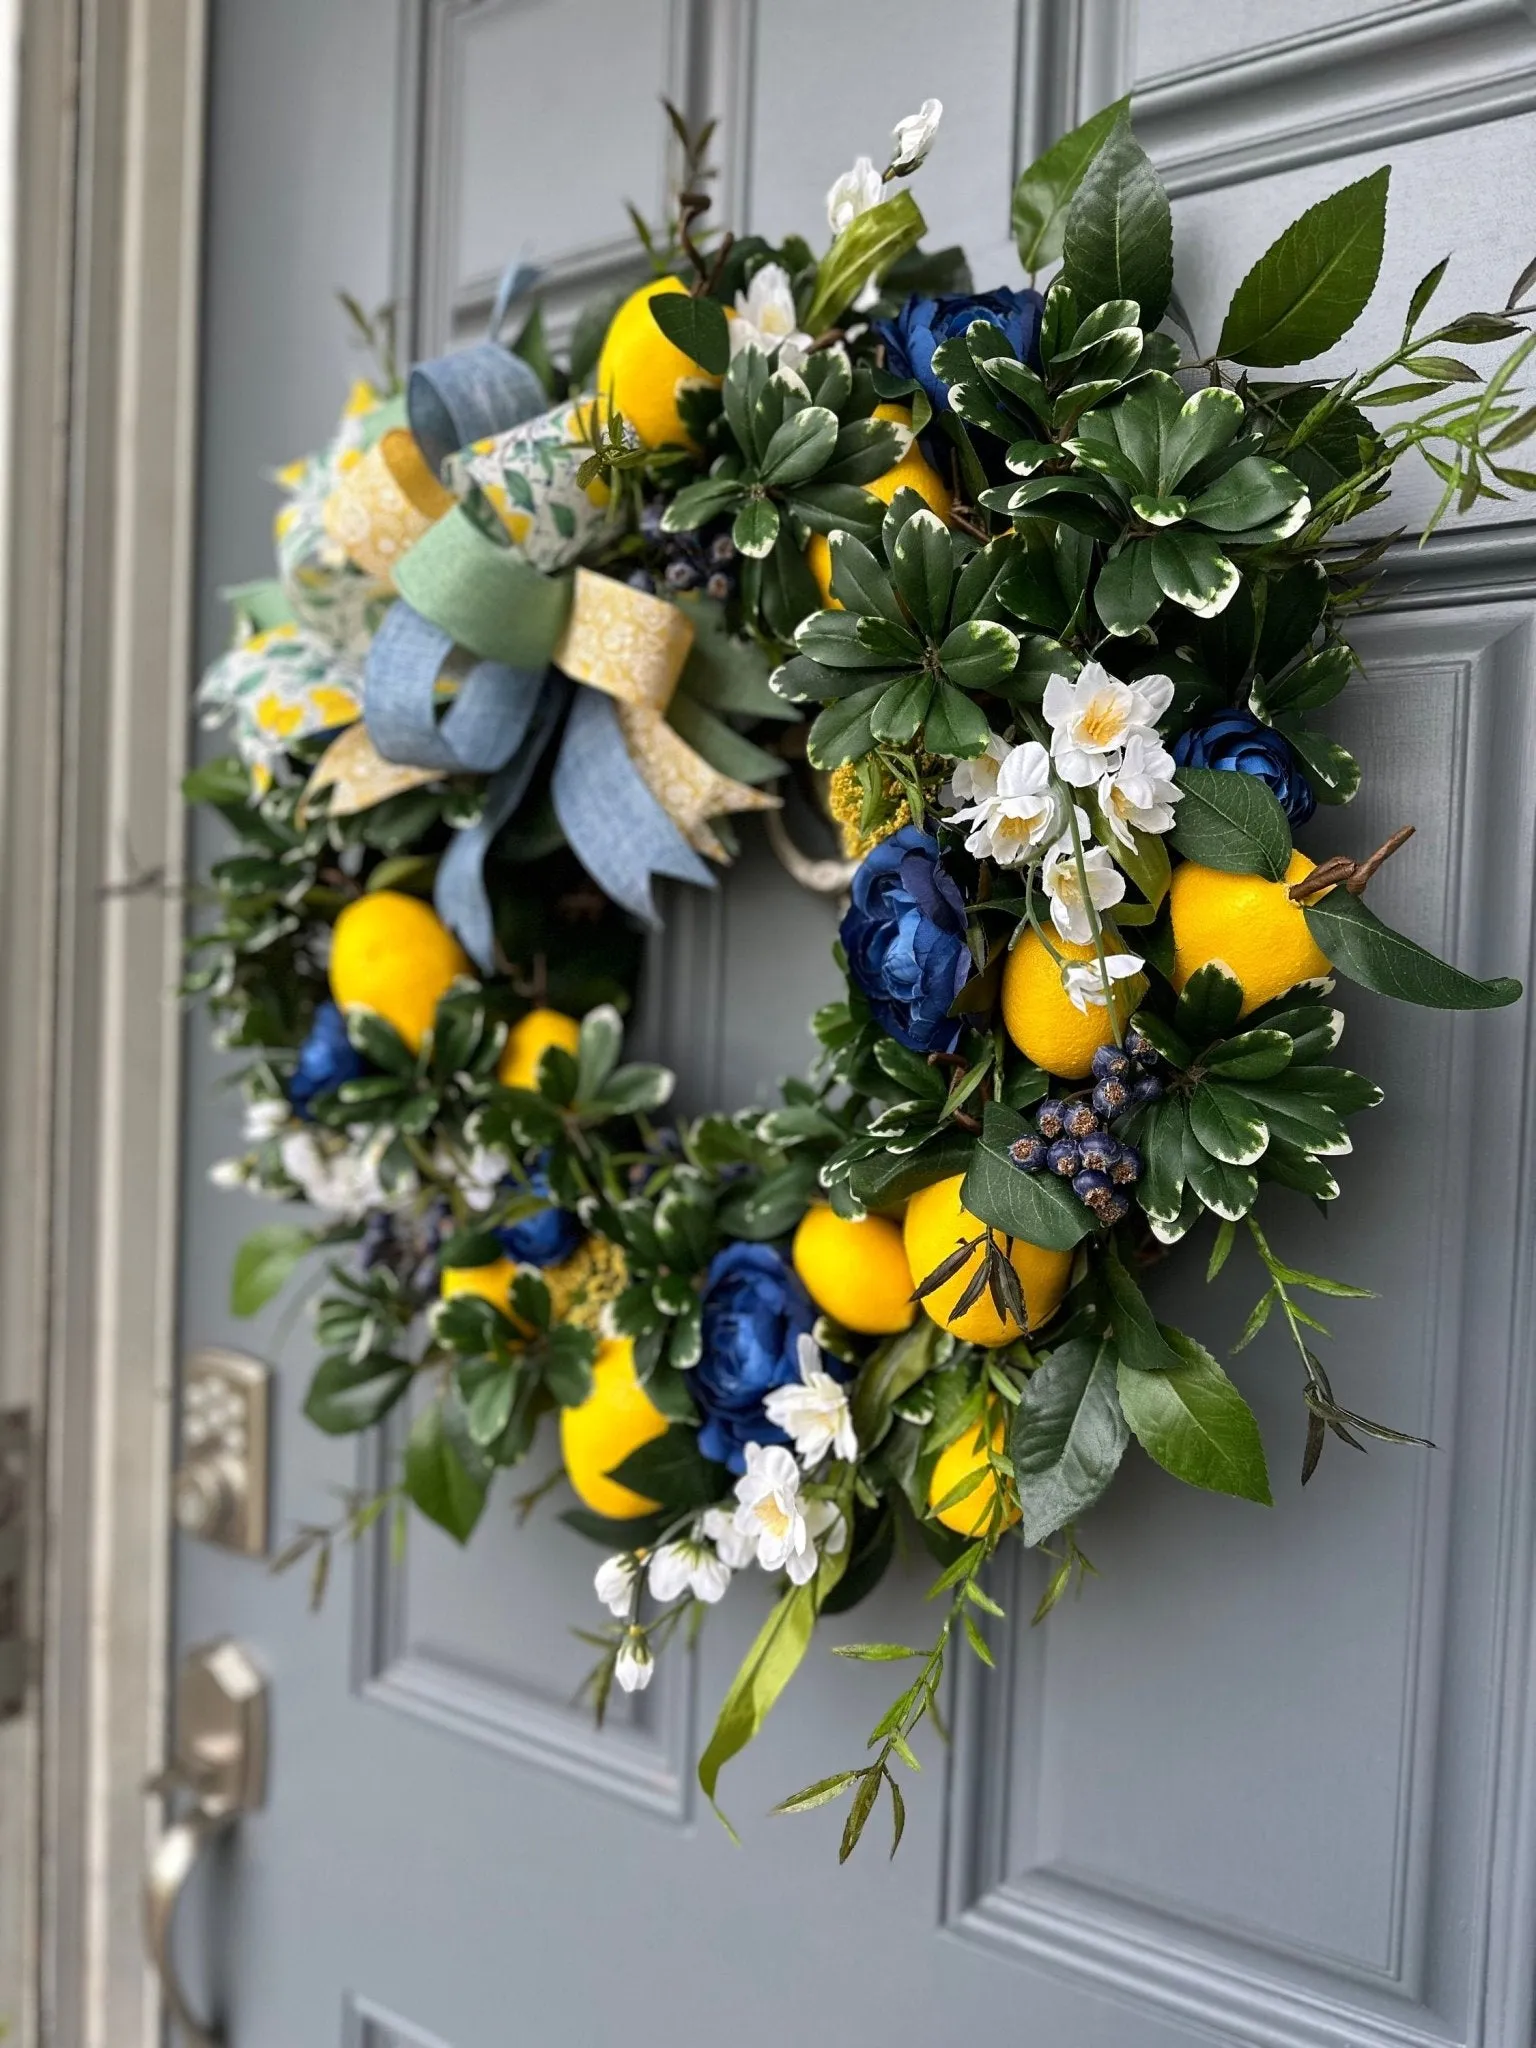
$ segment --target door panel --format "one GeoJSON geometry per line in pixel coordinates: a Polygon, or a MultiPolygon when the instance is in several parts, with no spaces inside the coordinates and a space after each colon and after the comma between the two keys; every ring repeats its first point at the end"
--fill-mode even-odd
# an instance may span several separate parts
{"type": "MultiPolygon", "coordinates": [[[[295,1583],[188,1543],[177,1562],[180,1639],[239,1634],[272,1678],[271,1797],[217,1871],[234,2048],[495,2048],[530,2041],[776,2044],[810,2012],[817,2037],[904,2044],[996,2033],[1062,2048],[1183,2048],[1210,2038],[1272,2048],[1529,2048],[1535,1863],[1530,1706],[1531,1480],[1530,1008],[1458,1020],[1350,994],[1348,1058],[1387,1087],[1387,1105],[1359,1123],[1338,1222],[1283,1219],[1283,1252],[1379,1290],[1377,1303],[1335,1305],[1344,1398],[1438,1443],[1435,1453],[1330,1450],[1304,1500],[1296,1484],[1304,1419],[1285,1347],[1266,1332],[1235,1368],[1264,1425],[1278,1504],[1271,1513],[1180,1491],[1141,1460],[1084,1531],[1101,1578],[1033,1630],[1038,1567],[1018,1554],[1004,1575],[998,1675],[962,1674],[952,1747],[912,1790],[908,1835],[894,1872],[872,1848],[839,1871],[836,1812],[771,1822],[773,1800],[855,1757],[887,1694],[878,1673],[817,1650],[766,1733],[721,1786],[747,1847],[733,1850],[691,1784],[699,1738],[770,1597],[749,1583],[600,1735],[572,1703],[596,1553],[540,1509],[521,1527],[505,1485],[466,1554],[420,1525],[398,1559],[382,1529],[339,1568],[318,1620],[295,1583]]],[[[721,112],[722,209],[739,228],[819,230],[825,185],[930,91],[946,100],[945,130],[917,188],[937,241],[965,240],[982,284],[1016,280],[1006,202],[1019,155],[1134,83],[1141,129],[1174,185],[1183,295],[1204,334],[1252,258],[1300,207],[1392,154],[1387,284],[1349,352],[1391,333],[1414,280],[1453,245],[1462,298],[1501,297],[1526,256],[1536,139],[1536,33],[1523,3],[1194,7],[1190,0],[975,0],[959,32],[910,0],[668,0],[215,1],[202,555],[204,654],[223,638],[218,588],[258,572],[269,552],[260,472],[322,437],[353,369],[329,293],[406,291],[423,346],[474,330],[506,256],[527,252],[549,268],[556,317],[628,266],[620,199],[656,209],[664,178],[655,94],[721,112]]],[[[1341,730],[1372,771],[1357,805],[1308,829],[1312,854],[1367,847],[1410,820],[1419,835],[1372,886],[1384,913],[1477,971],[1530,974],[1536,700],[1527,530],[1496,529],[1405,554],[1360,642],[1370,670],[1341,730]]],[[[832,992],[833,906],[796,891],[755,829],[720,892],[675,894],[641,1002],[639,1034],[679,1066],[686,1107],[757,1100],[810,1057],[806,1015],[832,992]]],[[[303,1424],[303,1321],[274,1305],[252,1329],[224,1313],[229,1255],[269,1209],[225,1195],[187,1205],[183,1334],[253,1348],[280,1368],[276,1526],[333,1517],[335,1495],[377,1469],[303,1424]]],[[[198,1024],[189,1032],[188,1186],[235,1143],[235,1110],[198,1024]]],[[[1163,1285],[1170,1310],[1224,1349],[1260,1289],[1238,1254],[1208,1294],[1186,1261],[1163,1285]]],[[[827,1638],[922,1639],[924,1571],[911,1559],[827,1638]]],[[[1415,480],[1392,509],[1407,520],[1428,500],[1415,480]]]]}

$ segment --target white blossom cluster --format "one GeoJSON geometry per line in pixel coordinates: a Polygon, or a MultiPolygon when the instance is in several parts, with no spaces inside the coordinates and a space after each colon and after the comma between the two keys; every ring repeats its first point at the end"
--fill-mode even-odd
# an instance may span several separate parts
{"type": "MultiPolygon", "coordinates": [[[[1160,834],[1172,828],[1179,792],[1174,783],[1175,764],[1156,730],[1174,695],[1170,678],[1154,674],[1129,685],[1113,677],[1097,662],[1088,662],[1074,680],[1054,675],[1045,688],[1042,710],[1050,732],[1050,749],[1034,738],[1012,746],[994,735],[982,756],[957,764],[950,785],[953,824],[968,826],[967,851],[1002,866],[1037,866],[1055,929],[1066,940],[1081,946],[1093,940],[1093,915],[1122,901],[1126,887],[1110,847],[1094,843],[1090,816],[1067,792],[1092,789],[1107,832],[1127,850],[1134,845],[1133,832],[1160,834]]],[[[1107,1002],[1108,989],[1096,962],[1064,964],[1063,986],[1078,1008],[1107,1002]]],[[[1104,963],[1110,981],[1133,977],[1144,964],[1135,953],[1113,952],[1104,963]]]]}
{"type": "Polygon", "coordinates": [[[821,1352],[808,1334],[798,1340],[799,1381],[770,1391],[763,1402],[767,1419],[791,1437],[795,1451],[778,1444],[750,1443],[745,1448],[746,1469],[735,1485],[735,1509],[715,1505],[696,1518],[685,1536],[667,1541],[653,1551],[621,1553],[604,1560],[593,1580],[598,1599],[628,1626],[616,1657],[615,1678],[625,1692],[643,1690],[653,1674],[654,1660],[636,1619],[642,1584],[663,1606],[686,1595],[711,1605],[723,1598],[733,1574],[754,1564],[771,1573],[784,1572],[793,1584],[804,1585],[815,1575],[821,1553],[840,1554],[849,1539],[845,1519],[833,1501],[804,1492],[804,1479],[831,1453],[850,1463],[858,1456],[846,1385],[825,1370],[821,1352]]]}

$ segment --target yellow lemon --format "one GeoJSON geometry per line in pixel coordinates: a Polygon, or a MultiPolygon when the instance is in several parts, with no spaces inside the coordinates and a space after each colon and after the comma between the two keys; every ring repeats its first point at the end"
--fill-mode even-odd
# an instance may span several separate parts
{"type": "Polygon", "coordinates": [[[793,1266],[817,1307],[848,1330],[867,1335],[893,1334],[909,1327],[918,1311],[911,1297],[913,1283],[899,1226],[885,1218],[872,1215],[857,1221],[840,1218],[824,1203],[810,1207],[795,1233],[792,1248],[793,1266]]]}
{"type": "MultiPolygon", "coordinates": [[[[986,1228],[959,1200],[963,1176],[957,1175],[932,1184],[910,1198],[904,1225],[904,1242],[909,1269],[918,1284],[967,1240],[980,1237],[986,1228]]],[[[980,1243],[960,1271],[922,1299],[921,1306],[937,1324],[969,1342],[992,1348],[1006,1344],[1023,1334],[1016,1324],[999,1316],[988,1290],[953,1323],[947,1315],[973,1277],[984,1252],[980,1243]]],[[[1053,1315],[1065,1291],[1072,1263],[1071,1254],[1042,1248],[1021,1239],[1014,1239],[1010,1259],[1022,1285],[1030,1329],[1039,1327],[1053,1315]]]]}
{"type": "Polygon", "coordinates": [[[618,409],[648,449],[667,443],[691,445],[691,438],[679,415],[676,393],[678,381],[687,377],[717,386],[722,380],[706,373],[663,334],[650,311],[650,300],[660,295],[687,291],[679,279],[668,277],[646,283],[625,300],[612,319],[597,363],[596,386],[600,399],[618,409]]]}
{"type": "MultiPolygon", "coordinates": [[[[915,437],[907,452],[895,466],[862,488],[888,505],[903,487],[915,490],[942,521],[948,522],[952,509],[952,497],[940,473],[927,461],[915,437]]],[[[827,608],[842,609],[841,602],[831,594],[831,559],[828,537],[813,533],[807,548],[806,561],[827,608]]],[[[906,426],[911,424],[910,408],[885,402],[875,407],[873,417],[906,426]]]]}
{"type": "Polygon", "coordinates": [[[1185,861],[1174,870],[1170,893],[1172,927],[1175,949],[1174,984],[1179,990],[1198,968],[1214,959],[1223,962],[1243,986],[1245,1015],[1303,980],[1326,976],[1331,966],[1306,925],[1303,906],[1289,897],[1288,888],[1308,875],[1315,864],[1298,851],[1293,851],[1283,880],[1274,883],[1256,874],[1227,873],[1185,861]]]}
{"type": "Polygon", "coordinates": [[[594,1361],[592,1391],[579,1406],[562,1408],[560,1426],[562,1453],[568,1479],[581,1501],[596,1514],[625,1520],[652,1511],[658,1504],[606,1476],[640,1445],[665,1433],[668,1424],[637,1380],[632,1342],[625,1337],[604,1341],[594,1361]]]}
{"type": "MultiPolygon", "coordinates": [[[[988,1467],[981,1426],[964,1434],[941,1453],[934,1467],[928,1493],[930,1511],[973,1472],[988,1467]]],[[[983,1534],[991,1524],[999,1482],[996,1474],[988,1471],[978,1486],[935,1517],[946,1527],[965,1538],[983,1534]]],[[[1010,1495],[1004,1504],[1003,1527],[1011,1526],[1020,1519],[1020,1510],[1010,1495]]],[[[991,1441],[994,1449],[1001,1450],[1005,1439],[1001,1419],[994,1424],[991,1441]]]]}
{"type": "Polygon", "coordinates": [[[564,1013],[548,1008],[536,1008],[512,1026],[498,1066],[498,1077],[503,1085],[530,1090],[536,1089],[539,1064],[543,1051],[556,1046],[574,1056],[579,1045],[580,1025],[578,1020],[564,1013]]]}
{"type": "Polygon", "coordinates": [[[440,1281],[440,1295],[446,1300],[457,1296],[474,1295],[485,1299],[502,1311],[525,1336],[533,1334],[530,1325],[514,1313],[511,1306],[511,1286],[521,1268],[513,1259],[503,1257],[481,1266],[443,1268],[440,1281]]]}
{"type": "MultiPolygon", "coordinates": [[[[1093,1003],[1079,1011],[1062,986],[1061,971],[1037,933],[1030,928],[1008,956],[1001,985],[1001,1007],[1006,1030],[1017,1047],[1047,1073],[1072,1080],[1089,1076],[1095,1051],[1114,1041],[1108,1006],[1093,1003]]],[[[1115,1009],[1122,1026],[1146,992],[1146,978],[1139,975],[1113,986],[1115,1009]]],[[[1094,958],[1094,946],[1055,938],[1053,942],[1064,959],[1085,962],[1094,958]]]]}
{"type": "Polygon", "coordinates": [[[362,896],[342,910],[334,926],[329,971],[332,995],[340,1007],[360,1006],[378,1013],[415,1052],[433,1025],[437,1004],[456,978],[471,975],[470,963],[458,943],[425,902],[397,892],[382,890],[362,896]]]}

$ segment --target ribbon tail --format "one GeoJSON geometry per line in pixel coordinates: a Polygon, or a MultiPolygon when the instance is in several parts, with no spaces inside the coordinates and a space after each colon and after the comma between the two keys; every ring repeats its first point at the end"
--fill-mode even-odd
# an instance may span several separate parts
{"type": "Polygon", "coordinates": [[[481,814],[476,823],[457,832],[439,864],[434,891],[435,906],[442,922],[455,932],[468,954],[484,974],[494,972],[496,961],[494,917],[484,878],[484,862],[494,839],[522,801],[541,756],[560,718],[569,687],[561,678],[551,675],[532,708],[522,744],[514,757],[488,782],[481,814]]]}
{"type": "Polygon", "coordinates": [[[561,827],[582,865],[609,897],[655,928],[661,921],[652,897],[651,876],[658,873],[705,887],[714,887],[713,875],[675,827],[631,761],[612,701],[598,690],[578,690],[552,780],[552,798],[561,827]]]}

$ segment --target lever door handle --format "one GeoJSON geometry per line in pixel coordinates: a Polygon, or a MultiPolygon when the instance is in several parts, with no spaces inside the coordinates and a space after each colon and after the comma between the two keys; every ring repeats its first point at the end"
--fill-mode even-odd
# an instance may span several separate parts
{"type": "Polygon", "coordinates": [[[268,1703],[265,1682],[242,1646],[227,1639],[189,1650],[178,1671],[175,1754],[168,1771],[150,1787],[170,1798],[181,1790],[191,1794],[191,1810],[168,1826],[151,1853],[143,1886],[144,1936],[148,1958],[158,1976],[167,2008],[189,2048],[218,2048],[224,2037],[218,2019],[200,2019],[184,1992],[174,1952],[175,1909],[205,1849],[264,1803],[268,1703]]]}
{"type": "Polygon", "coordinates": [[[198,2019],[182,1987],[171,1941],[177,1903],[205,1847],[235,1825],[235,1813],[211,1814],[198,1811],[170,1826],[157,1843],[150,1858],[143,1889],[144,1927],[147,1955],[158,1976],[166,2006],[189,2048],[219,2048],[224,2038],[221,2026],[198,2019]]]}

